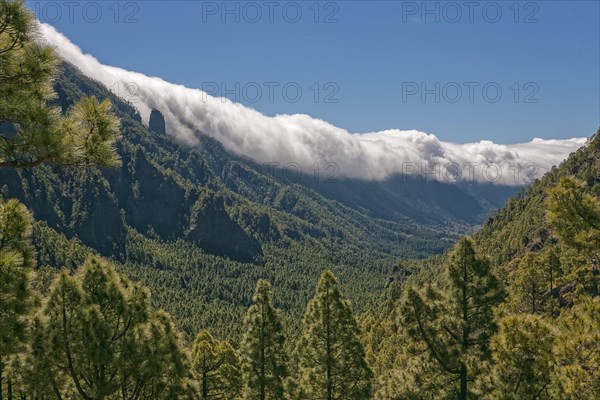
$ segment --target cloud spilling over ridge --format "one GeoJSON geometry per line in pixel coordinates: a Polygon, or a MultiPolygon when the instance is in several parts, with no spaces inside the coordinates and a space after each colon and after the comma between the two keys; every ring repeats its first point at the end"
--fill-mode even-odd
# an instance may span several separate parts
{"type": "Polygon", "coordinates": [[[61,57],[75,65],[85,74],[110,87],[136,84],[135,105],[146,122],[153,107],[165,116],[168,133],[180,141],[190,145],[198,144],[198,135],[202,133],[217,139],[231,152],[249,158],[258,163],[278,163],[282,167],[294,163],[304,171],[317,162],[321,167],[334,162],[338,168],[337,176],[369,180],[381,180],[397,174],[409,175],[422,174],[444,181],[472,180],[514,185],[539,177],[585,143],[585,138],[558,140],[535,139],[524,144],[503,145],[484,140],[476,143],[460,144],[440,141],[435,135],[413,130],[390,130],[357,134],[304,114],[267,116],[255,110],[229,100],[211,96],[202,91],[167,82],[162,79],[102,64],[95,57],[84,53],[66,37],[47,24],[41,24],[41,31],[45,39],[56,48],[61,57]]]}

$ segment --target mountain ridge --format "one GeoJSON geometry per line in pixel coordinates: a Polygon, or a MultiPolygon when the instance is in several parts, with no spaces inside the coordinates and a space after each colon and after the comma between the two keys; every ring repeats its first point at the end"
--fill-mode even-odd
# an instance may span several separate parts
{"type": "Polygon", "coordinates": [[[421,258],[446,251],[460,235],[470,232],[496,204],[500,204],[515,188],[457,185],[396,179],[378,183],[338,180],[334,182],[318,181],[307,175],[291,178],[279,171],[265,171],[264,167],[230,154],[214,139],[202,135],[198,146],[190,147],[179,144],[161,131],[163,126],[158,109],[147,128],[134,107],[118,98],[101,84],[81,74],[76,67],[63,62],[56,84],[57,102],[64,112],[79,98],[87,95],[111,99],[116,114],[122,120],[121,139],[117,145],[122,167],[106,170],[55,168],[45,165],[33,170],[0,171],[4,196],[19,198],[45,227],[36,231],[57,238],[61,235],[120,264],[127,273],[154,290],[156,304],[173,313],[188,335],[208,325],[223,327],[220,333],[226,336],[239,332],[239,319],[255,281],[260,278],[272,279],[285,293],[280,306],[298,318],[321,270],[331,268],[338,274],[359,309],[369,302],[384,285],[390,270],[398,258],[421,258]],[[216,288],[203,281],[208,276],[225,286],[216,288]],[[235,326],[226,327],[224,321],[237,320],[235,326]]]}

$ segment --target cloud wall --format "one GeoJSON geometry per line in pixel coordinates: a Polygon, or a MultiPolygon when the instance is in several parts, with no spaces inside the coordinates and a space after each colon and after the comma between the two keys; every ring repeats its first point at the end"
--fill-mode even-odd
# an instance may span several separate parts
{"type": "Polygon", "coordinates": [[[53,45],[62,58],[78,67],[84,74],[101,82],[110,88],[119,88],[119,96],[134,102],[146,124],[152,108],[157,109],[164,115],[168,133],[179,141],[192,146],[197,145],[200,132],[218,140],[230,151],[259,163],[268,163],[306,171],[316,163],[323,168],[335,166],[337,177],[370,180],[382,180],[397,174],[424,176],[443,181],[476,180],[511,185],[522,184],[539,177],[566,158],[569,154],[585,144],[586,138],[573,138],[562,140],[535,139],[527,143],[504,145],[485,140],[474,143],[461,144],[441,141],[435,135],[415,130],[400,130],[394,129],[377,132],[353,133],[322,120],[303,114],[267,116],[255,110],[226,99],[214,97],[200,90],[170,83],[160,78],[105,65],[83,51],[50,25],[41,24],[41,32],[46,41],[53,45]]]}

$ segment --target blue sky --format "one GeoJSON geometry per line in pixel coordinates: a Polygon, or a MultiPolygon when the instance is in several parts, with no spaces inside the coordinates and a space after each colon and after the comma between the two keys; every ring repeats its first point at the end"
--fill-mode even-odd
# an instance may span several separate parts
{"type": "Polygon", "coordinates": [[[285,113],[306,113],[357,133],[389,129],[415,129],[436,134],[442,140],[464,142],[488,139],[501,143],[524,142],[534,137],[559,138],[590,135],[600,127],[600,9],[597,1],[474,2],[471,9],[462,2],[380,2],[376,1],[302,2],[238,2],[164,1],[44,2],[28,1],[42,21],[52,24],[86,52],[91,53],[103,63],[141,72],[190,87],[206,89],[217,95],[225,95],[269,115],[285,113]]]}

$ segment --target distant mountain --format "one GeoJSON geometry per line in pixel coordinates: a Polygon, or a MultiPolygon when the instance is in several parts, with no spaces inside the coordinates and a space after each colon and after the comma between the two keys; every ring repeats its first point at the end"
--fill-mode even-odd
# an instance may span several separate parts
{"type": "MultiPolygon", "coordinates": [[[[600,129],[596,134],[589,138],[586,144],[573,153],[562,163],[534,182],[530,187],[524,188],[508,200],[505,205],[490,214],[481,227],[474,232],[472,236],[481,252],[497,267],[508,268],[511,263],[530,252],[541,252],[547,247],[557,246],[557,239],[553,233],[546,217],[548,191],[556,186],[562,177],[574,177],[586,183],[587,191],[596,197],[600,197],[600,129]]],[[[420,283],[430,281],[442,264],[445,255],[403,264],[404,269],[396,265],[389,279],[391,281],[415,280],[420,283]]],[[[562,251],[557,249],[557,254],[562,251]]]]}
{"type": "Polygon", "coordinates": [[[133,106],[122,101],[97,82],[84,76],[71,64],[63,64],[56,83],[57,103],[65,110],[83,95],[110,98],[122,123],[122,138],[117,146],[123,166],[112,170],[81,170],[44,166],[31,170],[0,170],[1,196],[19,198],[32,211],[37,221],[35,232],[42,265],[75,267],[88,252],[96,252],[115,261],[133,278],[141,281],[152,289],[157,304],[173,313],[186,333],[193,335],[199,328],[209,325],[227,335],[237,335],[242,309],[248,303],[255,281],[262,277],[275,282],[276,299],[291,318],[299,316],[320,272],[331,267],[345,285],[345,290],[359,308],[379,293],[392,266],[398,258],[422,258],[443,252],[462,234],[472,232],[492,210],[502,205],[519,188],[481,184],[450,184],[393,178],[383,182],[347,180],[328,181],[308,175],[290,178],[280,171],[269,171],[260,165],[230,154],[214,139],[203,136],[199,145],[192,148],[173,142],[159,110],[152,110],[147,128],[133,106]]]}

